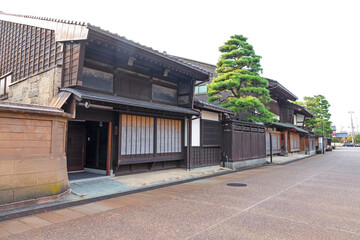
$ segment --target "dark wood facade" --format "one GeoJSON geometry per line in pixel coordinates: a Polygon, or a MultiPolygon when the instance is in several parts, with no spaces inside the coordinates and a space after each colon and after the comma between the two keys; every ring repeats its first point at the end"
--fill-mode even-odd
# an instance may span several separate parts
{"type": "Polygon", "coordinates": [[[200,117],[192,120],[191,134],[194,141],[191,143],[191,147],[190,156],[191,156],[190,167],[191,169],[196,168],[210,166],[215,166],[220,164],[222,156],[223,146],[224,143],[222,137],[223,133],[221,121],[225,119],[235,115],[235,112],[206,102],[204,102],[198,99],[194,99],[194,108],[200,110],[200,117]]]}
{"type": "Polygon", "coordinates": [[[261,126],[238,121],[225,121],[222,123],[223,129],[223,142],[226,142],[223,147],[223,151],[227,157],[226,161],[233,162],[264,158],[266,157],[266,151],[265,126],[261,126]]]}
{"type": "Polygon", "coordinates": [[[202,167],[219,165],[221,161],[221,147],[219,146],[217,147],[192,147],[191,169],[192,168],[197,168],[202,167]]]}
{"type": "MultiPolygon", "coordinates": [[[[11,82],[20,82],[56,66],[61,66],[61,87],[68,90],[60,90],[60,93],[72,93],[59,96],[65,110],[70,111],[76,118],[69,123],[67,144],[68,170],[81,170],[87,167],[122,173],[164,168],[184,165],[187,153],[184,146],[185,138],[185,120],[198,113],[193,110],[193,95],[195,82],[208,81],[211,74],[203,69],[184,62],[165,53],[161,53],[152,49],[88,24],[70,22],[0,13],[0,77],[11,74],[11,82]],[[70,91],[84,90],[91,98],[85,98],[70,91]]],[[[56,94],[60,89],[52,89],[56,94]]]]}
{"type": "Polygon", "coordinates": [[[190,167],[191,169],[196,168],[202,167],[219,165],[221,161],[222,144],[223,144],[222,140],[222,136],[221,121],[213,121],[204,119],[200,119],[200,142],[199,146],[191,146],[191,156],[190,167]]]}

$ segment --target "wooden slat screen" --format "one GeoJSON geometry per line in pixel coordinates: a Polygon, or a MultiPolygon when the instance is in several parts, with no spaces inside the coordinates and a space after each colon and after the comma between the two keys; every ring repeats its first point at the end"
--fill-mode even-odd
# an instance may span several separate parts
{"type": "Polygon", "coordinates": [[[181,121],[179,120],[165,119],[161,118],[157,118],[157,153],[172,153],[181,152],[181,121]]]}
{"type": "MultiPolygon", "coordinates": [[[[276,133],[272,132],[271,134],[272,138],[272,153],[275,154],[281,153],[281,133],[276,133]]],[[[268,131],[266,134],[266,154],[270,154],[270,135],[268,131]]]]}
{"type": "Polygon", "coordinates": [[[150,117],[130,115],[122,114],[121,145],[121,155],[131,155],[152,154],[154,150],[154,118],[150,117]]]}
{"type": "Polygon", "coordinates": [[[300,149],[300,138],[299,134],[295,133],[290,133],[290,147],[291,151],[299,151],[300,149]]]}

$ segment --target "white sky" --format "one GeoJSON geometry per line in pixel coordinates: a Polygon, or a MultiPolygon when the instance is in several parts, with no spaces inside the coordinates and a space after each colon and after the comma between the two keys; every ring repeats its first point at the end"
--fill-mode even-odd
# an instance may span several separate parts
{"type": "Polygon", "coordinates": [[[262,56],[263,76],[277,80],[302,100],[303,96],[324,95],[331,104],[332,121],[337,127],[338,132],[342,129],[347,132],[350,125],[350,110],[354,111],[354,125],[360,124],[360,108],[359,104],[360,86],[359,72],[360,64],[360,1],[354,0],[323,1],[317,0],[263,0],[207,1],[199,0],[163,1],[157,0],[97,1],[63,0],[59,1],[23,0],[5,0],[0,3],[0,11],[14,13],[88,22],[160,51],[213,64],[217,62],[219,55],[218,49],[231,35],[240,34],[248,37],[248,42],[253,45],[257,55],[262,56]]]}

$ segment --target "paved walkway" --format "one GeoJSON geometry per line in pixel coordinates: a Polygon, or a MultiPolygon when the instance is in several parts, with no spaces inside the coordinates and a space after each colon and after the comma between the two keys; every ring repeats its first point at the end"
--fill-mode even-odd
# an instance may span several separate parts
{"type": "MultiPolygon", "coordinates": [[[[288,156],[281,156],[273,155],[272,160],[272,164],[288,164],[288,163],[296,161],[302,159],[307,158],[312,156],[310,155],[309,155],[301,153],[291,153],[293,154],[288,154],[288,156]]],[[[267,156],[266,160],[269,164],[271,161],[270,156],[267,156]]]]}
{"type": "Polygon", "coordinates": [[[139,193],[100,201],[84,205],[72,207],[0,223],[0,235],[7,239],[360,239],[360,191],[358,183],[360,182],[360,149],[340,149],[333,152],[305,159],[285,165],[271,165],[245,171],[237,172],[139,193]]]}

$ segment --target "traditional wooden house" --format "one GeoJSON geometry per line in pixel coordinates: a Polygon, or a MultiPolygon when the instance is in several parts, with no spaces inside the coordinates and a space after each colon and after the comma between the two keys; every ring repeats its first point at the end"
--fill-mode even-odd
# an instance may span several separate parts
{"type": "Polygon", "coordinates": [[[278,154],[287,155],[288,153],[299,152],[303,152],[307,154],[316,154],[315,141],[315,137],[307,131],[303,129],[306,117],[313,117],[313,114],[306,109],[306,108],[290,102],[288,102],[297,100],[296,96],[275,80],[267,79],[269,83],[269,89],[272,101],[267,104],[271,112],[273,112],[277,117],[279,121],[268,124],[267,135],[267,154],[270,154],[270,147],[273,154],[278,154]],[[270,136],[271,138],[271,147],[270,144],[270,136]]]}
{"type": "MultiPolygon", "coordinates": [[[[267,78],[269,85],[268,87],[272,101],[267,104],[271,112],[275,114],[278,121],[267,125],[266,130],[266,154],[281,154],[285,155],[294,152],[304,152],[308,154],[315,154],[316,151],[315,146],[315,137],[307,131],[303,129],[305,117],[313,117],[313,115],[305,108],[290,102],[291,101],[296,101],[297,97],[291,92],[278,82],[267,78]]],[[[199,83],[195,88],[195,98],[206,102],[208,98],[207,93],[207,83],[199,83]]],[[[182,58],[185,61],[202,67],[213,73],[214,77],[218,76],[215,71],[216,66],[209,64],[182,58]]],[[[237,115],[237,119],[244,120],[244,116],[240,115],[237,115]]],[[[253,153],[254,159],[257,159],[257,155],[262,155],[259,153],[257,154],[253,153]]],[[[251,141],[249,138],[247,141],[251,141]]]]}
{"type": "MultiPolygon", "coordinates": [[[[212,74],[205,69],[164,53],[159,52],[89,24],[0,13],[0,92],[0,98],[5,101],[47,105],[63,109],[75,118],[68,122],[67,137],[67,171],[81,171],[86,170],[108,175],[128,173],[181,166],[191,166],[190,148],[185,149],[185,142],[191,142],[191,134],[185,135],[185,125],[189,130],[193,121],[185,121],[201,114],[193,108],[195,84],[208,81],[212,74]]],[[[202,114],[203,124],[207,119],[207,114],[202,114]]]]}
{"type": "MultiPolygon", "coordinates": [[[[265,125],[257,124],[241,121],[241,116],[235,114],[233,111],[232,114],[229,114],[230,118],[222,119],[222,132],[221,137],[222,141],[221,146],[222,152],[221,161],[224,166],[235,169],[264,164],[266,160],[265,143],[265,125]]],[[[215,105],[207,103],[208,96],[207,95],[207,87],[205,81],[204,83],[198,82],[195,88],[195,101],[205,103],[208,105],[215,106],[215,105]]],[[[216,77],[215,66],[214,65],[201,62],[184,58],[181,58],[182,60],[205,69],[210,72],[216,77]]],[[[201,132],[204,130],[200,129],[195,131],[201,132]]]]}

